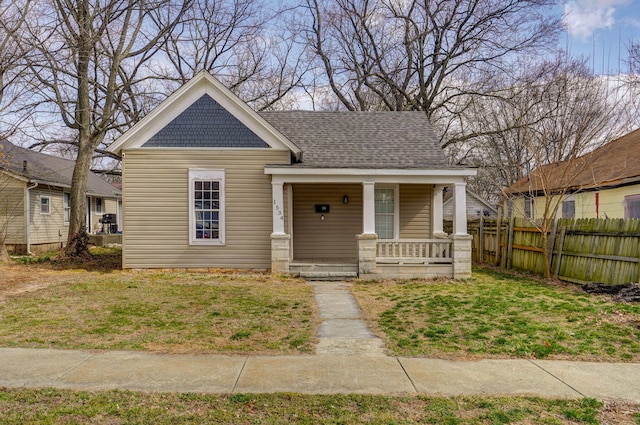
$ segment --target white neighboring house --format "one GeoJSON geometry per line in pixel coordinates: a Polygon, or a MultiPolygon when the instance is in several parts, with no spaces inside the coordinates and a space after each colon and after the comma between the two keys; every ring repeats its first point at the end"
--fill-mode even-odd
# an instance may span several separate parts
{"type": "MultiPolygon", "coordinates": [[[[14,145],[5,139],[0,139],[0,232],[5,232],[7,249],[14,254],[37,253],[63,247],[67,240],[71,198],[70,192],[72,177],[75,161],[37,152],[14,145]]],[[[122,218],[119,212],[121,200],[121,191],[91,171],[88,180],[87,205],[87,227],[91,234],[103,231],[101,220],[105,214],[115,214],[116,224],[104,230],[111,232],[121,228],[122,218]]]]}
{"type": "MultiPolygon", "coordinates": [[[[497,218],[497,209],[486,200],[468,189],[466,191],[466,204],[467,218],[470,220],[479,220],[482,215],[485,218],[497,218]]],[[[447,192],[444,196],[443,211],[444,219],[450,221],[453,219],[454,205],[452,193],[447,192]]]]}

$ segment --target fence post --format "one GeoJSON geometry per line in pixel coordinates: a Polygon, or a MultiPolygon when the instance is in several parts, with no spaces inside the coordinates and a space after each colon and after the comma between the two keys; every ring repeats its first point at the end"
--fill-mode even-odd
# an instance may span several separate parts
{"type": "Polygon", "coordinates": [[[498,207],[498,214],[496,222],[496,241],[495,264],[496,266],[500,266],[501,252],[502,245],[501,242],[501,223],[502,211],[502,207],[498,207]]]}
{"type": "Polygon", "coordinates": [[[507,248],[506,246],[507,251],[505,267],[507,269],[511,269],[512,265],[513,245],[514,232],[515,222],[515,216],[511,216],[508,229],[507,248]]]}
{"type": "Polygon", "coordinates": [[[484,263],[484,241],[485,237],[484,232],[484,218],[482,212],[480,216],[479,229],[479,233],[478,237],[479,241],[478,253],[479,259],[478,258],[479,263],[484,263]]]}
{"type": "Polygon", "coordinates": [[[554,274],[554,278],[557,279],[559,278],[559,271],[561,266],[562,256],[563,249],[564,245],[566,229],[566,226],[562,226],[561,230],[559,243],[558,252],[556,259],[556,265],[554,274]]]}
{"type": "Polygon", "coordinates": [[[553,259],[555,244],[555,240],[557,231],[558,223],[558,219],[554,219],[554,220],[550,236],[548,242],[549,246],[544,249],[549,249],[548,270],[551,271],[552,269],[553,263],[553,259]]]}

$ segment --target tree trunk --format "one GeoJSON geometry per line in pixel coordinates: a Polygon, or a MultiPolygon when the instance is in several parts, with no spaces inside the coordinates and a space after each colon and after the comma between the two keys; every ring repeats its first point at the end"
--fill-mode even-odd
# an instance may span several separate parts
{"type": "Polygon", "coordinates": [[[552,277],[551,267],[550,260],[553,247],[549,247],[549,231],[548,226],[544,225],[546,226],[542,226],[542,244],[544,251],[543,250],[544,271],[544,275],[546,279],[551,279],[552,277]]]}
{"type": "Polygon", "coordinates": [[[0,264],[8,263],[10,261],[10,257],[7,250],[6,246],[4,242],[0,242],[0,264]]]}
{"type": "Polygon", "coordinates": [[[86,218],[87,214],[87,192],[88,176],[94,151],[88,143],[80,143],[80,146],[77,157],[72,179],[69,232],[65,254],[69,256],[84,258],[91,257],[88,247],[88,238],[86,218]]]}

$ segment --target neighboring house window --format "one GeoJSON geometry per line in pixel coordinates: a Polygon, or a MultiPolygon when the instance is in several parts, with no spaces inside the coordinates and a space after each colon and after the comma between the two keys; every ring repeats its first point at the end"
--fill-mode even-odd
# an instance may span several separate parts
{"type": "Polygon", "coordinates": [[[40,198],[40,213],[43,214],[51,214],[51,200],[49,196],[44,196],[43,194],[40,198]]]}
{"type": "Polygon", "coordinates": [[[640,218],[640,195],[630,195],[625,197],[624,201],[625,217],[626,219],[635,218],[640,218]]]}
{"type": "Polygon", "coordinates": [[[64,221],[65,224],[69,224],[70,220],[71,201],[71,197],[70,193],[64,193],[63,196],[64,221]]]}
{"type": "Polygon", "coordinates": [[[533,218],[532,211],[533,202],[533,198],[529,197],[530,196],[525,196],[524,201],[524,214],[526,218],[533,218]]]}
{"type": "Polygon", "coordinates": [[[379,239],[394,239],[395,235],[396,209],[396,190],[393,188],[375,188],[375,227],[376,233],[379,239]]]}
{"type": "Polygon", "coordinates": [[[224,170],[189,170],[189,213],[190,243],[196,245],[200,244],[223,245],[225,237],[225,214],[224,207],[225,191],[224,170]]]}
{"type": "Polygon", "coordinates": [[[575,200],[568,200],[562,202],[562,218],[566,218],[571,219],[575,218],[575,200]]]}
{"type": "Polygon", "coordinates": [[[103,211],[103,202],[102,198],[95,198],[95,213],[97,214],[101,214],[103,211]]]}

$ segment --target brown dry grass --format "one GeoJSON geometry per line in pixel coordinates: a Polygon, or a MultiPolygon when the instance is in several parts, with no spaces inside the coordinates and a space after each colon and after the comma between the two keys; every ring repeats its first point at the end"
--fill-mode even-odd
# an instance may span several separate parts
{"type": "Polygon", "coordinates": [[[418,423],[459,425],[506,424],[547,424],[551,425],[590,424],[638,424],[638,406],[602,403],[592,399],[572,400],[553,400],[530,397],[451,397],[348,395],[254,394],[226,394],[222,395],[154,393],[140,393],[125,391],[84,392],[48,389],[0,389],[0,416],[3,424],[46,423],[171,424],[254,424],[258,423],[275,424],[287,423],[310,424],[410,424],[418,423]]]}
{"type": "Polygon", "coordinates": [[[77,263],[52,259],[24,264],[0,265],[0,275],[5,277],[0,284],[0,345],[45,348],[116,349],[182,353],[269,354],[299,354],[312,352],[319,321],[310,286],[297,279],[279,278],[266,274],[225,271],[206,271],[194,272],[164,270],[126,271],[119,270],[119,251],[97,251],[94,260],[77,263]]]}

